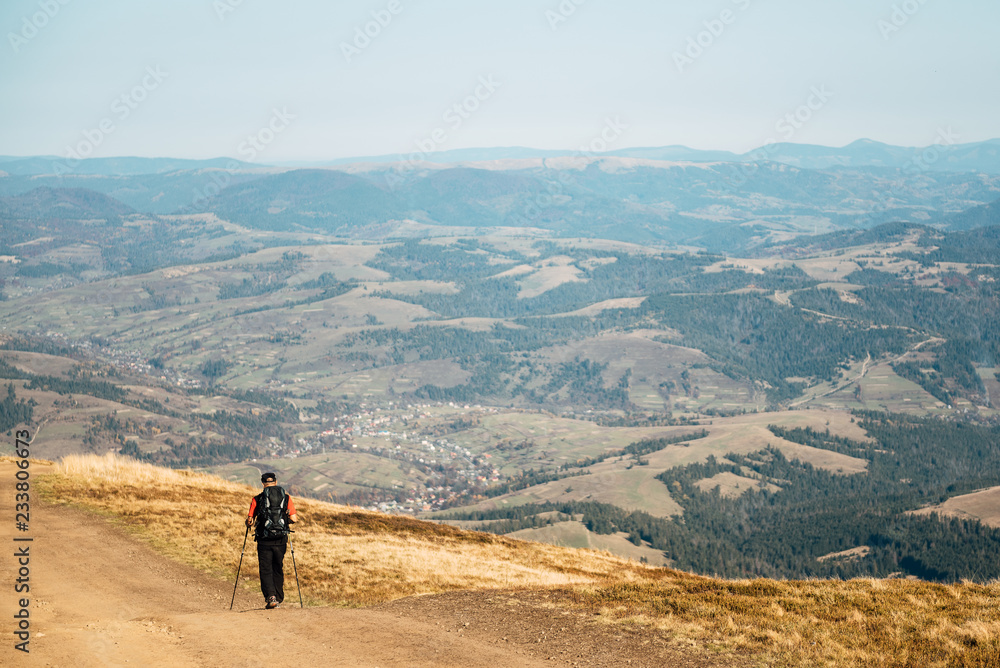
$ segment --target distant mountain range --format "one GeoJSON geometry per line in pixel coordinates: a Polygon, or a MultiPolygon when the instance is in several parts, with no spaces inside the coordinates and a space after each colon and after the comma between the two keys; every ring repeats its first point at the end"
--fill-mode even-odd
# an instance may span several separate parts
{"type": "Polygon", "coordinates": [[[203,202],[199,209],[254,228],[280,230],[312,229],[355,238],[400,236],[410,223],[467,228],[527,227],[544,229],[555,235],[699,245],[717,249],[750,245],[781,236],[869,226],[894,220],[928,223],[1000,197],[1000,176],[971,179],[948,173],[907,176],[884,168],[822,170],[800,169],[773,162],[752,166],[736,163],[668,163],[626,158],[593,158],[572,163],[554,160],[516,160],[505,169],[459,166],[400,173],[388,167],[356,173],[327,169],[298,170],[268,175],[223,189],[218,196],[203,202]]]}
{"type": "MultiPolygon", "coordinates": [[[[684,146],[644,147],[613,150],[598,155],[678,162],[756,162],[768,160],[808,169],[826,169],[836,167],[880,167],[910,169],[916,172],[982,172],[1000,175],[1000,139],[964,144],[949,144],[951,138],[942,132],[940,143],[925,147],[900,147],[865,139],[858,140],[846,146],[837,148],[817,145],[789,143],[774,143],[740,154],[727,151],[694,149],[684,146]]],[[[519,159],[537,159],[590,154],[568,151],[535,149],[522,147],[462,149],[439,151],[422,157],[428,162],[447,164],[519,159]]],[[[389,163],[409,160],[409,155],[382,155],[363,157],[354,157],[314,163],[290,163],[286,166],[330,167],[358,163],[389,163]]]]}
{"type": "Polygon", "coordinates": [[[348,157],[322,161],[298,161],[269,164],[248,163],[229,158],[201,160],[129,157],[95,158],[71,161],[55,156],[17,157],[0,155],[0,171],[13,175],[37,175],[58,173],[67,169],[76,174],[118,176],[125,175],[158,174],[184,170],[211,169],[246,170],[339,167],[358,164],[380,164],[406,162],[416,157],[423,161],[439,165],[565,157],[620,157],[673,162],[750,162],[773,161],[807,169],[826,169],[838,167],[879,167],[905,169],[915,172],[980,172],[1000,175],[1000,138],[980,142],[960,144],[943,129],[937,143],[922,147],[900,147],[863,138],[843,147],[790,143],[772,143],[741,154],[728,151],[695,149],[680,145],[626,148],[594,154],[577,151],[510,147],[476,148],[444,150],[431,153],[412,153],[348,157]]]}
{"type": "Polygon", "coordinates": [[[68,173],[50,173],[58,158],[0,158],[0,220],[25,222],[49,219],[115,221],[128,214],[166,215],[209,213],[249,228],[280,231],[315,231],[347,238],[395,238],[433,234],[471,234],[504,227],[531,228],[536,233],[567,237],[596,237],[643,243],[699,246],[715,251],[731,251],[786,240],[798,235],[867,228],[886,222],[900,221],[960,230],[997,223],[1000,209],[1000,140],[962,145],[909,149],[862,140],[840,149],[797,144],[776,144],[745,155],[697,151],[683,147],[625,149],[616,155],[586,156],[522,148],[470,149],[442,152],[429,157],[442,162],[392,163],[384,157],[308,169],[254,165],[226,159],[108,158],[77,161],[68,173]]]}

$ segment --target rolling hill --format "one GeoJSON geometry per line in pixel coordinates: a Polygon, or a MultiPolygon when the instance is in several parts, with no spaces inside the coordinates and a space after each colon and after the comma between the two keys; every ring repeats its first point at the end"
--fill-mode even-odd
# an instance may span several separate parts
{"type": "MultiPolygon", "coordinates": [[[[356,239],[406,238],[515,228],[528,234],[613,239],[662,246],[696,246],[714,251],[741,252],[800,235],[869,227],[895,221],[952,226],[951,217],[994,201],[1000,194],[1000,176],[990,164],[998,150],[996,142],[934,148],[935,161],[924,160],[922,151],[860,141],[840,149],[794,144],[774,144],[742,156],[696,152],[680,147],[630,149],[599,155],[554,154],[517,149],[441,154],[439,162],[353,162],[322,169],[261,166],[219,159],[209,161],[127,158],[85,160],[67,173],[53,175],[46,158],[28,158],[0,163],[11,168],[0,177],[0,197],[19,197],[37,188],[95,190],[147,216],[210,213],[226,221],[257,230],[310,232],[356,239]]],[[[956,220],[957,229],[976,224],[976,213],[956,220]]]]}
{"type": "MultiPolygon", "coordinates": [[[[388,665],[459,660],[463,665],[487,656],[492,665],[532,665],[533,660],[610,665],[625,658],[639,665],[664,665],[675,662],[702,667],[728,665],[817,666],[989,666],[998,652],[995,585],[932,585],[902,580],[809,581],[721,580],[623,562],[605,554],[551,547],[305,500],[298,504],[302,525],[294,536],[297,575],[309,607],[265,612],[258,609],[253,559],[244,559],[238,614],[225,610],[237,561],[245,501],[255,490],[205,476],[160,469],[109,456],[69,458],[54,468],[36,460],[32,465],[44,501],[32,530],[40,537],[63,540],[67,548],[37,562],[31,594],[46,602],[32,619],[32,650],[51,660],[66,655],[132,658],[169,651],[171,656],[246,656],[245,629],[270,626],[278,616],[293,623],[282,633],[293,654],[307,648],[310,658],[357,660],[357,652],[383,657],[388,665]],[[98,569],[86,569],[97,561],[121,566],[121,576],[100,585],[104,596],[95,601],[84,593],[98,569]],[[85,605],[90,626],[72,624],[85,605]],[[367,642],[360,644],[353,627],[364,628],[367,642]],[[437,647],[438,656],[426,656],[426,642],[437,647]]],[[[5,460],[0,468],[12,474],[13,463],[5,460]]],[[[14,476],[3,475],[8,490],[14,476]]]]}
{"type": "Polygon", "coordinates": [[[713,249],[737,247],[773,238],[858,225],[868,226],[894,219],[925,221],[936,211],[959,210],[993,198],[1000,189],[995,179],[977,180],[971,191],[969,181],[953,174],[909,176],[866,168],[830,172],[795,168],[768,162],[746,169],[735,163],[661,163],[620,158],[603,158],[560,162],[555,159],[505,170],[453,167],[413,173],[371,169],[356,176],[305,170],[269,176],[228,188],[204,204],[204,210],[260,229],[287,229],[292,225],[360,239],[378,229],[380,236],[395,236],[402,221],[411,220],[428,225],[476,228],[525,227],[542,228],[558,236],[618,239],[626,241],[700,245],[713,249]],[[891,193],[893,204],[882,205],[878,192],[891,193]]]}
{"type": "Polygon", "coordinates": [[[97,220],[103,222],[118,222],[122,216],[137,213],[134,209],[106,195],[83,188],[59,188],[41,187],[21,195],[0,199],[0,215],[7,221],[14,219],[45,220],[51,219],[64,220],[97,220]]]}

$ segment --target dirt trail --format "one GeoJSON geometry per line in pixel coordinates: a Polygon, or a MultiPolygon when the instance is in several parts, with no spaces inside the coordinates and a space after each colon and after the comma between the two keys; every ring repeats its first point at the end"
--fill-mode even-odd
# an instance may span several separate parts
{"type": "MultiPolygon", "coordinates": [[[[260,666],[277,661],[286,666],[446,666],[481,667],[560,665],[603,666],[617,665],[707,667],[733,664],[669,647],[655,632],[641,634],[596,624],[586,612],[559,612],[538,592],[464,592],[407,599],[375,608],[353,609],[289,606],[296,594],[291,576],[285,606],[271,612],[263,609],[260,594],[238,590],[233,611],[228,611],[233,585],[163,557],[110,521],[85,511],[40,503],[33,494],[31,516],[30,544],[30,655],[14,650],[13,616],[16,611],[14,547],[13,530],[14,467],[0,463],[0,493],[7,516],[3,518],[0,611],[0,666],[260,666]]],[[[251,545],[246,558],[256,558],[251,545]]],[[[34,476],[43,468],[32,466],[34,476]]]]}

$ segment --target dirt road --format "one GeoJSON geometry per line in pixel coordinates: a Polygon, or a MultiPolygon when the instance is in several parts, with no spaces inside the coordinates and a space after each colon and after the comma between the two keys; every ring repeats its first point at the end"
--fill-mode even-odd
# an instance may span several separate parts
{"type": "MultiPolygon", "coordinates": [[[[630,631],[594,622],[593,613],[553,610],[545,592],[477,591],[413,598],[370,609],[292,606],[294,579],[282,609],[264,611],[259,593],[239,590],[233,611],[228,611],[233,582],[217,579],[163,557],[113,523],[90,512],[32,501],[30,532],[23,534],[13,530],[14,467],[0,462],[0,493],[4,510],[0,610],[3,619],[0,666],[262,666],[276,661],[283,665],[306,666],[538,666],[542,665],[703,667],[734,664],[672,647],[655,633],[630,631]],[[22,545],[30,545],[30,655],[14,650],[13,620],[19,606],[13,589],[18,567],[11,555],[22,545]],[[31,543],[14,543],[15,533],[33,538],[31,543]]],[[[250,544],[246,558],[256,558],[250,544]]]]}

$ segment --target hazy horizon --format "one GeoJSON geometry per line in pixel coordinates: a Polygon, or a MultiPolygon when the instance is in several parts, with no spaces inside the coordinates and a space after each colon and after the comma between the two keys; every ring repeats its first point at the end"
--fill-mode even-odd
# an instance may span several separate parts
{"type": "MultiPolygon", "coordinates": [[[[568,155],[580,154],[579,148],[542,148],[535,146],[513,145],[474,146],[451,149],[443,149],[428,154],[427,161],[434,162],[433,156],[465,151],[469,152],[501,150],[517,150],[547,152],[561,152],[568,155]]],[[[377,158],[391,158],[406,162],[407,154],[388,154],[375,155],[351,155],[313,158],[276,160],[272,162],[258,161],[253,162],[261,166],[280,166],[300,164],[317,164],[335,161],[377,158]]],[[[656,146],[639,145],[617,146],[605,152],[596,152],[586,157],[617,157],[616,152],[644,149],[655,149],[678,148],[701,152],[730,152],[737,156],[743,156],[753,153],[764,145],[751,148],[747,151],[739,152],[731,149],[721,148],[714,149],[675,144],[656,146]]],[[[238,159],[239,156],[218,155],[203,157],[195,157],[188,155],[158,155],[117,154],[113,155],[95,155],[88,158],[107,159],[148,159],[208,161],[231,158],[238,159]]],[[[776,142],[781,145],[809,146],[832,149],[844,149],[856,143],[868,141],[897,148],[918,150],[934,145],[934,141],[922,146],[905,146],[889,144],[865,137],[861,137],[841,145],[830,145],[801,142],[776,142]]],[[[63,160],[65,156],[50,154],[32,154],[16,155],[4,153],[0,155],[1,159],[22,159],[41,158],[63,160]]],[[[955,143],[951,147],[958,147],[962,145],[995,142],[1000,143],[1000,136],[979,141],[961,142],[955,143]]]]}
{"type": "Polygon", "coordinates": [[[598,139],[609,122],[621,128],[606,148],[685,146],[742,153],[772,141],[842,146],[862,137],[898,146],[930,146],[941,128],[953,128],[963,144],[999,137],[1000,89],[985,84],[1000,74],[1000,53],[992,38],[1000,6],[980,0],[956,6],[919,0],[848,0],[835,6],[776,1],[736,0],[666,6],[648,0],[622,5],[583,0],[513,0],[501,6],[433,0],[411,6],[408,0],[376,0],[333,6],[311,0],[280,8],[236,0],[188,0],[154,5],[108,0],[96,6],[63,0],[15,0],[0,7],[2,95],[13,103],[0,110],[0,155],[61,155],[82,147],[89,157],[178,155],[198,159],[225,156],[261,163],[326,160],[491,146],[529,146],[544,150],[576,150],[598,139]],[[252,150],[240,150],[252,135],[268,140],[252,150]]]}

